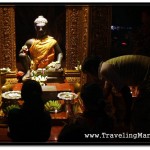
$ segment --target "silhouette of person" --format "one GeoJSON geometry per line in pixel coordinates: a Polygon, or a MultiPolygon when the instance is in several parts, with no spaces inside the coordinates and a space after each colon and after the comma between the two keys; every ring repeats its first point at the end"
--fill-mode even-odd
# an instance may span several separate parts
{"type": "Polygon", "coordinates": [[[123,55],[125,56],[121,56],[110,59],[104,61],[98,56],[90,56],[86,58],[85,59],[82,65],[82,71],[87,74],[96,81],[101,83],[104,79],[104,83],[102,87],[103,88],[104,88],[105,97],[107,98],[112,89],[112,85],[116,90],[121,93],[125,101],[125,103],[127,110],[127,116],[126,120],[127,124],[130,123],[130,117],[132,102],[132,96],[130,92],[130,90],[128,86],[133,86],[131,85],[139,86],[140,91],[141,89],[141,94],[147,91],[149,86],[150,86],[150,79],[149,81],[150,75],[150,58],[145,56],[139,55],[123,55]]]}
{"type": "MultiPolygon", "coordinates": [[[[82,86],[80,94],[84,106],[84,110],[83,114],[80,114],[75,117],[77,118],[72,118],[68,124],[64,127],[59,135],[58,140],[58,142],[99,142],[103,141],[102,139],[98,138],[99,139],[86,138],[85,134],[89,134],[89,133],[93,134],[105,132],[109,133],[112,132],[113,128],[112,120],[109,118],[105,111],[105,101],[103,96],[103,92],[99,84],[95,83],[87,83],[82,86]]],[[[108,138],[107,141],[109,141],[108,138]]]]}
{"type": "Polygon", "coordinates": [[[44,110],[44,104],[42,98],[42,91],[41,87],[39,83],[33,80],[31,80],[27,79],[29,80],[24,81],[21,91],[21,95],[24,102],[21,109],[17,109],[17,108],[10,110],[8,114],[8,122],[9,132],[8,134],[14,142],[46,142],[48,139],[50,135],[51,127],[51,118],[49,113],[44,110]]]}

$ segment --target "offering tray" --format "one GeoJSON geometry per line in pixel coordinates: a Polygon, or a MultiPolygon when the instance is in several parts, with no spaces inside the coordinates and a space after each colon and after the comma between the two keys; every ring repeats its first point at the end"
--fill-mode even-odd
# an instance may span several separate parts
{"type": "Polygon", "coordinates": [[[21,98],[21,91],[8,91],[4,93],[2,93],[2,103],[1,108],[4,115],[5,116],[7,116],[9,111],[14,108],[20,108],[19,102],[18,102],[21,98]]]}
{"type": "Polygon", "coordinates": [[[60,92],[62,93],[58,93],[57,97],[64,100],[73,100],[77,98],[78,96],[78,95],[72,92],[60,92]]]}
{"type": "Polygon", "coordinates": [[[2,93],[2,97],[6,99],[17,99],[15,100],[20,99],[21,99],[21,91],[7,91],[9,92],[2,93]]]}

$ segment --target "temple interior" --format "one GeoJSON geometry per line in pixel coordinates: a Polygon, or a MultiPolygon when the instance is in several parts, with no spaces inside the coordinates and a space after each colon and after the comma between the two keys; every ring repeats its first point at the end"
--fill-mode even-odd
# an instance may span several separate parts
{"type": "MultiPolygon", "coordinates": [[[[47,143],[58,143],[58,137],[65,124],[69,122],[69,116],[74,117],[79,113],[83,113],[85,108],[82,100],[80,94],[81,87],[88,82],[93,82],[90,76],[83,73],[81,69],[81,66],[84,60],[87,56],[94,55],[101,56],[104,61],[113,58],[124,55],[135,55],[133,43],[134,42],[133,35],[141,25],[141,13],[149,8],[150,6],[142,4],[137,5],[131,4],[113,4],[109,3],[87,4],[50,4],[52,3],[44,4],[31,4],[25,3],[27,4],[0,4],[0,58],[1,56],[0,63],[1,72],[0,79],[0,125],[0,143],[4,143],[7,144],[12,142],[11,138],[7,135],[8,129],[8,111],[11,109],[10,106],[14,107],[23,105],[23,100],[20,98],[7,97],[9,93],[21,91],[23,82],[22,79],[22,75],[25,71],[23,66],[20,61],[19,54],[20,50],[27,40],[36,36],[35,28],[33,23],[36,18],[41,15],[45,17],[48,21],[48,34],[56,39],[63,53],[63,58],[61,64],[62,70],[57,72],[47,72],[42,69],[40,73],[47,76],[46,80],[38,80],[42,87],[45,108],[49,111],[52,121],[51,133],[47,143]],[[49,105],[53,105],[54,100],[57,103],[59,109],[50,111],[49,109],[49,105]],[[73,96],[72,101],[68,101],[64,94],[72,92],[73,96]]],[[[125,111],[125,107],[120,93],[116,93],[109,97],[108,112],[116,117],[115,123],[115,131],[120,133],[127,132],[123,119],[125,111]]],[[[148,122],[144,122],[142,116],[149,115],[150,105],[146,100],[150,98],[149,95],[145,99],[146,103],[136,104],[135,116],[138,130],[140,132],[148,132],[148,126],[150,123],[150,118],[146,118],[148,122]]],[[[133,101],[137,101],[138,97],[138,86],[129,85],[132,95],[133,101]]],[[[148,57],[150,56],[150,45],[147,44],[148,50],[140,54],[148,57]]],[[[147,29],[147,36],[150,36],[150,30],[147,29]]],[[[150,140],[146,138],[146,142],[150,142],[150,140]]],[[[121,140],[122,144],[125,141],[121,140]]]]}

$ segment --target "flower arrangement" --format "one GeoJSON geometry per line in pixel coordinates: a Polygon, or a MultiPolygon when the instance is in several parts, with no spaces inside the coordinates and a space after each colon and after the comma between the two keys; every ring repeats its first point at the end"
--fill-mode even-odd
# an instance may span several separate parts
{"type": "Polygon", "coordinates": [[[81,66],[80,61],[77,61],[77,67],[76,65],[75,70],[80,71],[81,71],[81,66]]]}
{"type": "Polygon", "coordinates": [[[7,73],[11,72],[11,70],[8,66],[7,68],[0,68],[0,73],[7,73]]]}
{"type": "Polygon", "coordinates": [[[47,80],[47,76],[45,74],[45,69],[40,69],[36,71],[32,70],[31,75],[31,79],[36,81],[40,83],[41,86],[44,86],[45,85],[47,80]]]}

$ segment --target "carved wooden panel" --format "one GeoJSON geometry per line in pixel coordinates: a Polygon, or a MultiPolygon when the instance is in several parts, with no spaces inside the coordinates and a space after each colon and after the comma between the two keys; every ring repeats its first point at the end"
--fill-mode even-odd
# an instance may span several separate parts
{"type": "Polygon", "coordinates": [[[3,67],[8,67],[12,70],[14,71],[16,68],[16,48],[15,31],[15,14],[14,7],[0,6],[0,68],[3,67]]]}
{"type": "MultiPolygon", "coordinates": [[[[90,16],[89,12],[90,8],[89,6],[84,6],[82,9],[82,16],[81,14],[82,22],[82,36],[81,49],[82,47],[80,54],[80,59],[81,65],[82,63],[85,57],[86,58],[88,56],[89,48],[89,37],[90,39],[89,34],[89,14],[90,16]]],[[[81,80],[81,84],[82,86],[85,82],[86,84],[87,78],[87,76],[81,72],[81,78],[80,82],[81,80]]]]}
{"type": "MultiPolygon", "coordinates": [[[[103,58],[106,59],[109,57],[109,51],[111,39],[110,37],[111,33],[110,29],[111,23],[111,7],[107,6],[89,6],[82,5],[78,6],[67,6],[66,9],[66,68],[70,70],[75,68],[73,67],[77,66],[77,61],[80,61],[82,63],[83,59],[87,56],[93,53],[96,54],[102,55],[103,58]]],[[[0,57],[1,55],[0,63],[0,67],[9,67],[13,70],[17,69],[16,68],[16,56],[15,23],[15,16],[14,7],[7,7],[1,6],[0,9],[0,57]]],[[[87,79],[86,80],[86,76],[81,73],[81,83],[85,83],[87,79]]]]}
{"type": "Polygon", "coordinates": [[[78,38],[80,38],[79,33],[80,21],[79,23],[80,17],[80,13],[81,7],[75,7],[69,6],[68,8],[67,6],[66,13],[66,68],[72,70],[70,69],[74,69],[75,65],[76,66],[78,58],[79,47],[79,43],[80,39],[78,38]]]}
{"type": "Polygon", "coordinates": [[[80,77],[66,77],[67,82],[70,83],[78,83],[76,82],[80,83],[81,79],[80,77]]]}
{"type": "MultiPolygon", "coordinates": [[[[83,62],[84,58],[92,54],[101,55],[104,60],[108,58],[110,54],[111,36],[111,6],[90,6],[83,5],[79,6],[70,6],[66,7],[66,68],[69,69],[73,69],[77,65],[77,61],[83,62]]],[[[85,74],[81,73],[81,84],[84,84],[87,80],[87,78],[85,74]]]]}
{"type": "MultiPolygon", "coordinates": [[[[73,67],[77,66],[77,62],[80,61],[81,64],[83,60],[87,55],[88,51],[88,31],[89,25],[88,27],[89,17],[89,6],[68,6],[66,10],[66,68],[69,69],[76,69],[73,67]]],[[[85,75],[81,75],[81,82],[86,82],[83,80],[86,80],[86,76],[85,75]]]]}

